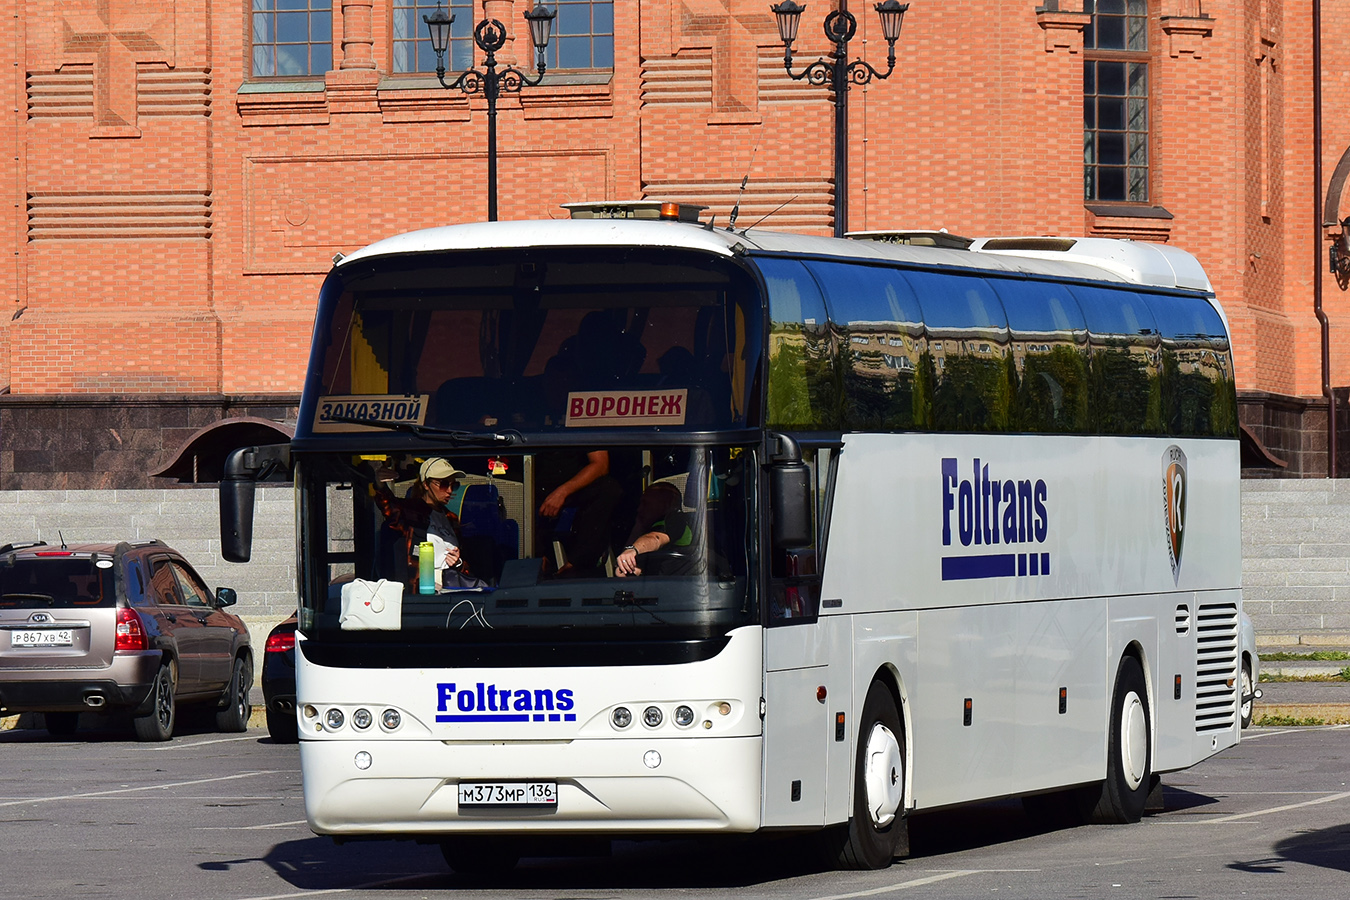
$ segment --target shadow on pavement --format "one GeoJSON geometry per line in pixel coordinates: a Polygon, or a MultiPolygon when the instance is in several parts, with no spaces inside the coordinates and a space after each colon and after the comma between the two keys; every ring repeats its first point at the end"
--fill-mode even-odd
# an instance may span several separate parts
{"type": "MultiPolygon", "coordinates": [[[[822,860],[811,837],[791,835],[613,842],[611,855],[602,861],[596,856],[541,856],[524,858],[515,870],[501,875],[468,877],[450,870],[436,845],[404,841],[354,841],[339,845],[322,836],[277,844],[262,859],[226,859],[199,863],[202,870],[227,871],[236,866],[261,862],[293,887],[303,890],[380,889],[451,889],[486,886],[518,890],[672,888],[731,889],[823,873],[834,881],[841,876],[822,860]]],[[[1033,825],[1017,798],[915,815],[910,818],[911,860],[999,845],[1058,830],[1033,825]]],[[[1176,788],[1165,790],[1166,812],[1180,811],[1216,803],[1215,799],[1176,788]]]]}
{"type": "Polygon", "coordinates": [[[1276,874],[1284,872],[1286,863],[1295,863],[1350,872],[1350,823],[1298,834],[1280,841],[1274,846],[1275,856],[1257,860],[1239,861],[1228,864],[1230,869],[1259,873],[1276,874]]]}
{"type": "Polygon", "coordinates": [[[340,846],[327,838],[317,837],[278,844],[263,858],[218,860],[199,863],[200,869],[225,872],[236,866],[260,862],[270,867],[278,876],[299,890],[378,889],[446,889],[489,886],[512,889],[733,888],[759,884],[829,870],[815,861],[800,838],[728,838],[717,840],[657,840],[641,842],[615,841],[611,856],[534,857],[522,859],[516,870],[496,876],[468,877],[450,870],[436,845],[402,841],[353,841],[340,846]]]}

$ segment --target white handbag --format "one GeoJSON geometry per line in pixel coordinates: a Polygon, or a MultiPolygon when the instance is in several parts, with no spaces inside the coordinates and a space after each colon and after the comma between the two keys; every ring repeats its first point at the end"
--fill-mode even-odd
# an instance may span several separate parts
{"type": "Polygon", "coordinates": [[[349,630],[400,630],[403,584],[383,579],[377,582],[356,579],[342,586],[341,595],[340,629],[349,630]]]}

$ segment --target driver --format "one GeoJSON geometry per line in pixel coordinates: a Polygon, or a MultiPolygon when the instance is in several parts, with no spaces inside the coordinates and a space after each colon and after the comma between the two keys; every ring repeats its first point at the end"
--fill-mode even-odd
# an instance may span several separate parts
{"type": "Polygon", "coordinates": [[[634,526],[630,535],[628,544],[616,560],[616,576],[642,575],[642,570],[637,563],[638,555],[655,551],[668,546],[682,548],[691,545],[693,534],[687,516],[682,510],[682,497],[679,489],[670,482],[659,481],[650,485],[644,492],[640,500],[634,526]]]}

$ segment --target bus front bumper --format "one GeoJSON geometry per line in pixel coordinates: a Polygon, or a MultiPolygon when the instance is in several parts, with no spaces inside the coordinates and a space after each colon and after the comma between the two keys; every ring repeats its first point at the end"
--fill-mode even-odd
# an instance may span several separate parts
{"type": "Polygon", "coordinates": [[[589,834],[648,833],[744,833],[756,830],[760,824],[761,737],[497,742],[389,741],[300,741],[307,820],[314,833],[337,836],[421,836],[481,833],[589,834]],[[557,786],[557,808],[459,808],[459,782],[554,782],[557,786]],[[357,755],[369,754],[368,768],[358,768],[357,755]]]}

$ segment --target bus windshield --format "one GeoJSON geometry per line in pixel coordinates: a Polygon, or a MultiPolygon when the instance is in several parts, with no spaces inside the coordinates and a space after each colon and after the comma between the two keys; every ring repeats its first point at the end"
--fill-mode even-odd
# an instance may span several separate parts
{"type": "Polygon", "coordinates": [[[749,584],[754,553],[754,449],[735,446],[652,445],[567,448],[499,453],[424,450],[373,454],[328,452],[303,455],[297,466],[305,557],[300,622],[303,630],[342,639],[380,640],[383,632],[398,631],[397,640],[466,643],[563,641],[696,640],[724,635],[732,627],[759,621],[749,584]]]}
{"type": "Polygon", "coordinates": [[[600,249],[581,254],[571,250],[462,251],[386,257],[351,263],[329,277],[322,296],[308,396],[313,405],[302,412],[300,432],[353,430],[336,416],[389,419],[381,410],[416,411],[407,421],[420,426],[465,430],[489,428],[539,432],[594,427],[638,427],[702,431],[746,426],[760,351],[761,308],[752,278],[727,260],[665,249],[600,249]],[[413,406],[380,402],[412,398],[413,406]]]}

